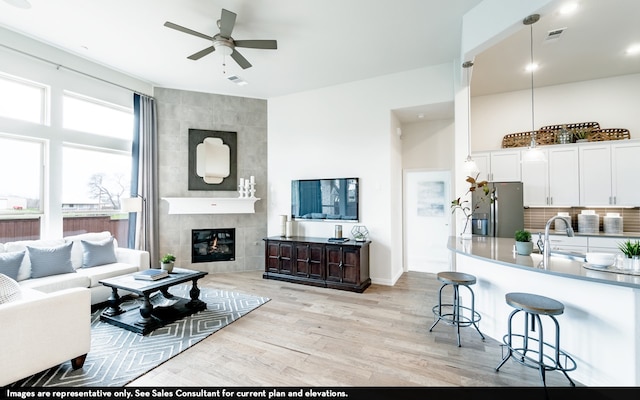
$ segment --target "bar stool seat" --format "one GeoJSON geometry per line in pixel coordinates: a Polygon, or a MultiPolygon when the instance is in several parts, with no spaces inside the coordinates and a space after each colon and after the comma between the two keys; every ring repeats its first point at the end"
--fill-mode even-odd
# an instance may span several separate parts
{"type": "Polygon", "coordinates": [[[508,332],[503,338],[503,350],[506,346],[507,351],[499,365],[496,368],[496,372],[512,355],[514,360],[528,367],[538,369],[543,385],[546,386],[546,371],[560,370],[570,382],[571,386],[576,386],[566,372],[575,370],[577,366],[574,360],[570,356],[560,349],[560,326],[555,316],[564,314],[564,305],[556,300],[548,297],[527,293],[515,292],[505,294],[505,302],[515,310],[510,313],[508,320],[508,332]],[[551,344],[544,341],[543,328],[540,316],[547,316],[553,321],[555,328],[555,343],[551,344]],[[525,312],[524,321],[524,328],[522,333],[513,333],[513,317],[520,312],[525,312]],[[537,338],[530,336],[530,332],[535,332],[537,323],[539,333],[537,338]],[[529,321],[531,321],[531,330],[529,330],[529,321]],[[534,358],[526,354],[534,354],[534,358]]]}
{"type": "Polygon", "coordinates": [[[436,325],[441,321],[448,324],[456,326],[457,332],[457,341],[458,347],[461,347],[460,332],[460,327],[474,326],[484,341],[485,339],[477,324],[481,318],[480,314],[475,309],[475,302],[474,293],[470,286],[476,283],[476,277],[470,274],[458,272],[446,271],[437,273],[437,278],[442,284],[439,291],[438,302],[432,309],[435,320],[429,330],[431,332],[436,325]],[[467,288],[471,296],[471,307],[460,305],[459,289],[460,286],[467,288]],[[443,290],[450,285],[453,289],[453,303],[443,303],[442,298],[443,290]]]}

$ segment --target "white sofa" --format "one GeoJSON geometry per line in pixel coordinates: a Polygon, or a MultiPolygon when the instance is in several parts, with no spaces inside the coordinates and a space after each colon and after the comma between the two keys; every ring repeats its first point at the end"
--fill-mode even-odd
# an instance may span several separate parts
{"type": "MultiPolygon", "coordinates": [[[[24,241],[8,242],[0,245],[0,252],[26,252],[22,262],[16,279],[22,287],[34,289],[47,293],[51,293],[59,290],[76,287],[82,287],[89,288],[91,292],[91,304],[93,305],[107,301],[111,293],[111,289],[100,284],[99,280],[139,271],[150,267],[149,253],[144,251],[118,247],[117,241],[113,238],[113,248],[115,252],[115,262],[89,267],[82,267],[85,259],[85,249],[81,241],[93,243],[102,243],[112,237],[110,231],[96,233],[88,233],[57,239],[28,240],[24,241]],[[70,258],[74,272],[58,273],[46,276],[32,277],[33,273],[28,247],[46,249],[58,247],[72,242],[70,258]]],[[[59,260],[59,258],[45,254],[46,259],[59,260]]]]}
{"type": "Polygon", "coordinates": [[[0,305],[0,318],[2,325],[0,332],[0,343],[2,343],[2,354],[0,358],[0,386],[4,386],[26,377],[68,361],[72,363],[73,368],[81,368],[90,349],[91,336],[90,331],[91,317],[90,292],[89,288],[71,288],[49,293],[44,293],[34,289],[20,288],[21,298],[0,305]]]}
{"type": "Polygon", "coordinates": [[[150,268],[149,252],[117,247],[117,241],[107,232],[82,234],[55,240],[32,240],[11,242],[0,244],[0,320],[2,324],[0,331],[0,342],[2,346],[0,357],[0,387],[70,360],[73,368],[81,368],[90,349],[91,335],[91,306],[107,301],[112,290],[99,284],[100,280],[150,268]]]}

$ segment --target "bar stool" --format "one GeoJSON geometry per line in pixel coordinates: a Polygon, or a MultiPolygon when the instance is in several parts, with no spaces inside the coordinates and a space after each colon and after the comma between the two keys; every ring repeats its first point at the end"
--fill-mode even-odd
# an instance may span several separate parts
{"type": "Polygon", "coordinates": [[[543,385],[546,386],[545,375],[546,371],[560,370],[570,382],[571,386],[576,386],[566,372],[576,370],[576,363],[571,357],[560,349],[560,326],[555,316],[564,313],[564,305],[559,301],[543,296],[526,293],[507,293],[505,297],[506,303],[516,309],[510,313],[508,320],[508,333],[504,335],[502,348],[507,348],[508,352],[497,367],[496,372],[513,355],[514,360],[528,367],[538,369],[543,385]],[[550,317],[555,326],[555,344],[544,342],[541,315],[550,317]],[[513,332],[512,324],[514,316],[521,311],[525,312],[524,321],[524,330],[522,334],[513,332]],[[531,332],[535,332],[537,322],[538,330],[538,338],[529,336],[529,319],[531,323],[531,332]],[[514,338],[521,343],[519,348],[514,342],[514,338]],[[529,357],[528,352],[538,357],[529,357]],[[533,342],[531,347],[529,341],[533,342]]]}
{"type": "Polygon", "coordinates": [[[460,334],[460,327],[467,327],[473,325],[484,341],[485,339],[477,325],[481,318],[480,314],[475,311],[475,302],[474,293],[470,286],[476,283],[476,277],[472,275],[464,273],[447,271],[437,273],[437,279],[443,283],[439,291],[438,304],[433,307],[432,310],[436,319],[429,330],[431,332],[433,329],[441,320],[448,324],[457,326],[457,341],[458,347],[461,347],[460,334]],[[467,307],[460,304],[459,289],[460,286],[466,287],[469,291],[471,295],[471,307],[467,307]],[[453,289],[453,303],[442,304],[442,295],[444,288],[451,285],[453,289]],[[464,314],[466,310],[468,315],[464,314]]]}

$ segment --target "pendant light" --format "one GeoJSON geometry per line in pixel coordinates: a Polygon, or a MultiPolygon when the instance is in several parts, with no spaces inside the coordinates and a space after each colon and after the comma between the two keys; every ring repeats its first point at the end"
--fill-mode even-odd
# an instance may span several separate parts
{"type": "Polygon", "coordinates": [[[470,69],[473,65],[473,62],[467,61],[462,64],[462,67],[466,69],[467,91],[467,136],[468,154],[464,162],[463,170],[467,176],[475,177],[479,170],[477,165],[470,155],[471,151],[471,143],[470,122],[471,124],[470,115],[470,69]]]}
{"type": "Polygon", "coordinates": [[[540,18],[540,14],[533,14],[528,16],[523,20],[523,24],[530,26],[530,62],[529,66],[531,87],[531,140],[527,151],[523,157],[523,162],[546,162],[544,154],[537,146],[536,138],[537,134],[535,127],[534,87],[534,69],[535,71],[533,52],[533,26],[540,18]]]}

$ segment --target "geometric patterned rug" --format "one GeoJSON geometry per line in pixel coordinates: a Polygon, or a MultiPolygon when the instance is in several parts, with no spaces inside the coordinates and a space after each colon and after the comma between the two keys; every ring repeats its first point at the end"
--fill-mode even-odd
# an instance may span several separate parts
{"type": "MultiPolygon", "coordinates": [[[[98,309],[92,312],[91,327],[91,347],[83,367],[77,370],[72,369],[69,361],[13,383],[9,387],[121,387],[238,319],[270,300],[264,297],[259,297],[217,289],[201,288],[200,299],[207,303],[207,309],[159,328],[144,336],[131,332],[101,321],[99,317],[103,309],[98,309]]],[[[187,298],[191,284],[171,286],[171,294],[187,298]]],[[[124,302],[120,307],[130,309],[140,307],[141,299],[131,299],[124,302]]]]}

